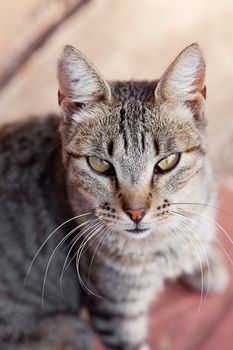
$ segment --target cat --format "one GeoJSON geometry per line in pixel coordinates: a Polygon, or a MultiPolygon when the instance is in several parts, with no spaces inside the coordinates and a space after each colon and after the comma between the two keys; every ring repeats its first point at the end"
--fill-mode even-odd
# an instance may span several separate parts
{"type": "Polygon", "coordinates": [[[1,224],[0,247],[1,251],[0,296],[0,349],[5,350],[57,350],[61,349],[82,350],[93,349],[91,328],[95,330],[108,350],[149,350],[147,331],[149,305],[163,289],[164,281],[181,278],[192,287],[202,292],[223,290],[229,281],[226,266],[212,243],[216,240],[215,218],[216,186],[207,152],[206,137],[206,122],[204,111],[206,95],[205,80],[205,64],[202,52],[198,44],[192,44],[182,51],[165,72],[159,80],[149,81],[106,82],[95,67],[78,51],[70,46],[66,46],[58,63],[59,102],[62,121],[56,116],[33,118],[23,122],[2,126],[0,134],[0,216],[1,224]],[[89,322],[82,316],[82,306],[88,308],[89,322]]]}

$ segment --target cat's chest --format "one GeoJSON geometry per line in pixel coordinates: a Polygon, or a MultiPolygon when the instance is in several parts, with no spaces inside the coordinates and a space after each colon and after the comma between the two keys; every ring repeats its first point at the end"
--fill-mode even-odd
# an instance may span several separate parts
{"type": "MultiPolygon", "coordinates": [[[[184,272],[190,273],[202,258],[189,242],[183,244],[182,245],[174,244],[167,245],[163,247],[154,247],[154,249],[147,250],[131,251],[133,250],[126,251],[122,254],[118,254],[115,252],[108,249],[108,247],[103,247],[96,254],[94,267],[92,265],[92,271],[95,275],[96,280],[105,281],[106,283],[110,280],[115,280],[118,284],[127,283],[129,281],[133,281],[138,284],[152,284],[159,280],[170,279],[175,278],[184,272]]],[[[89,259],[93,256],[90,252],[89,259]]]]}

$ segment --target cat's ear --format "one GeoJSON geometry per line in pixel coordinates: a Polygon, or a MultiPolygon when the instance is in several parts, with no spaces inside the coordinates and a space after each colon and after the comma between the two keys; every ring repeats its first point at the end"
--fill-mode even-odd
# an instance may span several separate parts
{"type": "Polygon", "coordinates": [[[92,106],[100,102],[106,102],[110,100],[111,96],[111,91],[109,85],[102,77],[95,67],[87,60],[83,54],[71,46],[66,46],[59,60],[58,65],[57,74],[59,86],[59,90],[58,95],[59,105],[64,105],[66,112],[75,108],[77,111],[79,107],[85,108],[85,106],[92,106]]]}
{"type": "Polygon", "coordinates": [[[177,101],[185,102],[188,101],[199,101],[206,97],[205,76],[205,63],[202,52],[198,44],[194,43],[183,50],[168,68],[165,72],[162,77],[159,81],[155,91],[155,98],[160,100],[177,101]]]}

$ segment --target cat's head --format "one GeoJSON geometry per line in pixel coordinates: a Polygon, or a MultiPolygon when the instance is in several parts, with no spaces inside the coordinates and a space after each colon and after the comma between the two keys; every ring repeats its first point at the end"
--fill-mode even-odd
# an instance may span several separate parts
{"type": "Polygon", "coordinates": [[[204,195],[205,189],[201,185],[206,153],[204,107],[205,101],[205,65],[202,53],[198,45],[194,44],[183,50],[158,81],[146,82],[117,82],[107,83],[96,69],[80,52],[69,46],[65,48],[58,65],[59,100],[62,116],[62,131],[63,155],[69,179],[77,189],[82,191],[92,203],[96,216],[105,224],[115,230],[139,237],[149,233],[157,226],[169,222],[172,215],[172,205],[177,202],[194,201],[204,195]]]}

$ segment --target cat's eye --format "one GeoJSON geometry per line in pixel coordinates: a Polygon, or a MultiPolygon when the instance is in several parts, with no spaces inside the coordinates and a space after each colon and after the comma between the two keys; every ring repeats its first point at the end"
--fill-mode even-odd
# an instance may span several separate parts
{"type": "Polygon", "coordinates": [[[97,157],[93,156],[89,156],[87,159],[89,164],[92,169],[99,173],[107,175],[111,175],[113,168],[111,164],[110,164],[106,161],[97,157]]]}
{"type": "Polygon", "coordinates": [[[166,172],[172,170],[178,163],[180,159],[180,153],[175,153],[163,159],[156,165],[155,170],[162,172],[166,172]]]}

